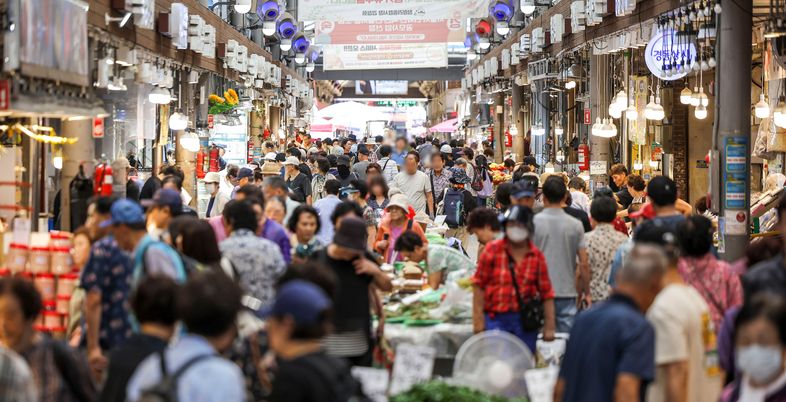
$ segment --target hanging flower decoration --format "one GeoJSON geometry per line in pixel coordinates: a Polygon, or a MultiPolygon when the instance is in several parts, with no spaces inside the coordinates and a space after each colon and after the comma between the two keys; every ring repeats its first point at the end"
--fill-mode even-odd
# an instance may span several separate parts
{"type": "Polygon", "coordinates": [[[237,92],[233,89],[229,89],[223,93],[224,97],[219,96],[215,94],[211,94],[208,99],[210,104],[208,112],[210,114],[226,114],[234,110],[237,106],[239,102],[239,98],[237,92]]]}

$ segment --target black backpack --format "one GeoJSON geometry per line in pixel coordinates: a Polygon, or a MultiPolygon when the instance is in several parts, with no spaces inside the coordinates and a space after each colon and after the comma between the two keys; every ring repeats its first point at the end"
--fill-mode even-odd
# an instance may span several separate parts
{"type": "Polygon", "coordinates": [[[464,225],[465,214],[464,213],[464,190],[458,190],[451,188],[446,190],[443,200],[444,208],[444,213],[446,216],[445,222],[449,228],[454,229],[464,225]]]}
{"type": "Polygon", "coordinates": [[[160,361],[161,377],[159,382],[142,391],[137,402],[176,402],[179,400],[178,395],[178,379],[191,367],[199,362],[217,356],[212,354],[201,355],[192,358],[187,361],[177,370],[173,373],[169,374],[166,367],[165,352],[161,351],[159,354],[160,361]]]}
{"type": "Polygon", "coordinates": [[[306,365],[312,372],[316,373],[318,377],[333,394],[324,396],[326,402],[372,402],[370,398],[363,392],[361,384],[351,375],[349,367],[342,361],[334,358],[329,358],[329,360],[314,359],[305,361],[306,365]],[[336,372],[340,373],[338,379],[332,374],[336,372]]]}

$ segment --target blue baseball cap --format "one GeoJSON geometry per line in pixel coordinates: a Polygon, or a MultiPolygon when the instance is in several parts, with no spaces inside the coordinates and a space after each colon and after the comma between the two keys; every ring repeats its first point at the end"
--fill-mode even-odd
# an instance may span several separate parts
{"type": "Polygon", "coordinates": [[[156,191],[152,199],[142,201],[142,205],[147,207],[154,206],[162,207],[164,206],[169,207],[170,211],[173,216],[179,215],[182,211],[182,199],[179,192],[175,190],[166,188],[167,189],[160,189],[156,191]]]}
{"type": "Polygon", "coordinates": [[[331,307],[331,300],[323,290],[314,284],[310,282],[302,280],[294,280],[284,284],[279,288],[272,305],[257,311],[257,315],[261,318],[267,318],[271,316],[291,316],[297,325],[311,325],[319,323],[320,314],[331,307]]]}
{"type": "Polygon", "coordinates": [[[106,220],[99,225],[103,228],[113,225],[128,224],[126,225],[145,223],[145,215],[141,206],[137,203],[131,200],[125,199],[121,199],[114,202],[110,210],[111,218],[106,220]]]}
{"type": "Polygon", "coordinates": [[[526,197],[535,197],[538,188],[536,184],[532,181],[528,180],[520,180],[514,184],[514,187],[511,193],[511,198],[518,199],[526,197]]]}
{"type": "Polygon", "coordinates": [[[239,180],[245,178],[249,178],[253,179],[254,175],[253,170],[249,169],[251,168],[244,167],[240,169],[239,170],[237,176],[238,181],[239,180]]]}

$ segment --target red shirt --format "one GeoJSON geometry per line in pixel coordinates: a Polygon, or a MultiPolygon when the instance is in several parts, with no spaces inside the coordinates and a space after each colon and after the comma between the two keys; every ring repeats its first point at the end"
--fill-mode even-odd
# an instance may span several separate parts
{"type": "Polygon", "coordinates": [[[627,226],[624,221],[624,220],[619,217],[615,217],[614,221],[612,222],[614,229],[621,233],[627,235],[625,236],[629,235],[629,232],[627,226]]]}
{"type": "MultiPolygon", "coordinates": [[[[504,238],[487,243],[479,258],[477,270],[473,278],[473,283],[484,291],[484,311],[488,313],[502,313],[519,311],[519,306],[508,266],[509,256],[507,249],[508,241],[504,238]]],[[[515,268],[516,277],[523,300],[529,300],[539,295],[542,300],[554,299],[554,293],[549,276],[545,258],[541,251],[530,241],[528,250],[523,259],[515,268]]]]}

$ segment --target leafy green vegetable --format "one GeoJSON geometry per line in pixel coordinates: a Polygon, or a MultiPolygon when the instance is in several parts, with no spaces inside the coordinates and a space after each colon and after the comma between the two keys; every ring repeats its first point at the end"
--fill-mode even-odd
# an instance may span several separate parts
{"type": "Polygon", "coordinates": [[[511,399],[503,397],[490,395],[465,387],[454,386],[438,381],[433,381],[416,385],[406,392],[390,398],[390,402],[527,402],[527,398],[511,399]]]}

